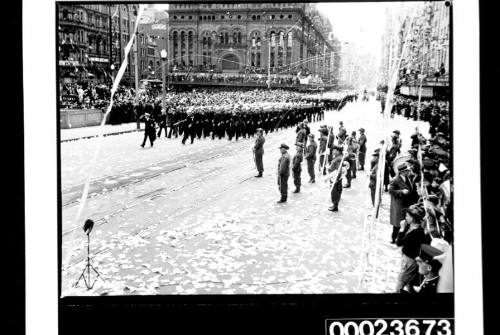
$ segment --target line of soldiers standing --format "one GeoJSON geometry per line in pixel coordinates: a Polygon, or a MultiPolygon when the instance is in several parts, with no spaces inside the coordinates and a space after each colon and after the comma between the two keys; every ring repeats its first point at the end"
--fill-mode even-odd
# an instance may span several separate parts
{"type": "MultiPolygon", "coordinates": [[[[357,140],[355,130],[348,136],[341,120],[338,134],[334,137],[333,127],[321,126],[319,130],[320,134],[319,145],[316,143],[314,134],[311,134],[307,119],[297,126],[295,143],[296,153],[292,159],[287,151],[291,148],[283,142],[279,148],[281,155],[278,162],[277,175],[278,186],[281,196],[279,203],[287,202],[288,192],[288,181],[291,169],[295,188],[294,193],[299,193],[302,185],[301,175],[302,171],[301,163],[306,159],[308,173],[310,178],[308,183],[316,183],[315,163],[319,154],[318,173],[329,176],[331,186],[331,195],[332,205],[328,210],[337,212],[343,188],[342,181],[344,177],[347,181],[346,189],[351,187],[351,180],[356,177],[357,165],[360,170],[364,170],[367,140],[364,128],[359,128],[360,136],[357,140]]],[[[259,173],[256,177],[262,177],[263,169],[262,159],[264,142],[263,129],[258,128],[257,137],[254,148],[256,166],[259,173]]]]}

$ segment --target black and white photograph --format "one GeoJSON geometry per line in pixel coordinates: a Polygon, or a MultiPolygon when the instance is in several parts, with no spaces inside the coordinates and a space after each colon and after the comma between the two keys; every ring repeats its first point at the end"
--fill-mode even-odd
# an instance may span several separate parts
{"type": "MultiPolygon", "coordinates": [[[[496,236],[482,226],[485,199],[483,170],[485,150],[480,129],[479,81],[478,2],[473,0],[401,1],[239,2],[177,1],[22,1],[22,81],[24,137],[25,279],[8,289],[15,293],[24,284],[27,334],[223,333],[276,334],[482,334],[483,289],[485,258],[484,235],[496,236]]],[[[9,185],[4,192],[14,200],[17,195],[9,185]]],[[[6,179],[20,183],[12,172],[6,179]]]]}
{"type": "Polygon", "coordinates": [[[377,3],[181,3],[169,4],[57,2],[57,88],[59,126],[61,241],[61,296],[255,294],[390,293],[421,295],[453,292],[454,203],[452,82],[450,78],[450,3],[442,1],[377,3]]]}

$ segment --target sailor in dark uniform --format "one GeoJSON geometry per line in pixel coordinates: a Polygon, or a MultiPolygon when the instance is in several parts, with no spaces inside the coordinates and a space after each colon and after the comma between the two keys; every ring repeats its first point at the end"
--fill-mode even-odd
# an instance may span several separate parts
{"type": "Polygon", "coordinates": [[[162,110],[161,113],[159,113],[157,121],[158,120],[159,129],[157,135],[158,139],[159,138],[161,137],[162,129],[164,129],[165,133],[165,137],[167,137],[167,116],[165,110],[162,110]]]}
{"type": "Polygon", "coordinates": [[[155,123],[150,114],[149,113],[145,113],[140,119],[144,119],[145,127],[143,143],[140,146],[144,148],[147,138],[149,138],[151,148],[152,146],[153,148],[153,144],[156,138],[155,123]]]}

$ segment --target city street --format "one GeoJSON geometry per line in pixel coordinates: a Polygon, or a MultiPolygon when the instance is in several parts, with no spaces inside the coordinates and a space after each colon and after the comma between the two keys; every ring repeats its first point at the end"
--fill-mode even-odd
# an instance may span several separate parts
{"type": "Polygon", "coordinates": [[[373,99],[368,102],[348,103],[343,110],[326,112],[324,121],[310,124],[311,132],[318,138],[320,124],[332,125],[336,134],[339,121],[343,121],[348,133],[361,127],[365,128],[368,141],[365,171],[358,171],[350,189],[344,189],[338,212],[334,214],[326,209],[331,205],[327,184],[318,176],[315,184],[308,184],[307,163],[302,163],[302,191],[293,195],[293,177],[289,179],[289,195],[287,204],[275,204],[279,197],[276,175],[280,144],[284,142],[290,146],[289,155],[294,156],[295,128],[265,134],[264,178],[253,178],[256,173],[252,152],[254,138],[235,141],[203,139],[182,146],[181,138],[169,139],[162,136],[152,148],[140,148],[144,133],[138,132],[61,143],[62,231],[62,295],[183,294],[259,294],[393,292],[401,258],[399,249],[389,243],[391,229],[388,218],[390,197],[384,192],[380,221],[374,228],[370,261],[367,266],[362,265],[365,255],[363,246],[367,238],[366,217],[372,213],[368,180],[371,154],[384,136],[396,129],[400,130],[405,150],[416,125],[425,136],[429,125],[397,116],[384,126],[379,102],[373,99]],[[73,287],[85,266],[87,238],[81,228],[86,218],[91,218],[97,223],[91,234],[91,251],[93,264],[105,280],[96,282],[94,289],[87,291],[82,281],[78,287],[73,287]],[[91,176],[89,196],[79,222],[74,222],[87,174],[91,176]],[[93,161],[94,152],[101,139],[103,144],[99,156],[93,161]]]}

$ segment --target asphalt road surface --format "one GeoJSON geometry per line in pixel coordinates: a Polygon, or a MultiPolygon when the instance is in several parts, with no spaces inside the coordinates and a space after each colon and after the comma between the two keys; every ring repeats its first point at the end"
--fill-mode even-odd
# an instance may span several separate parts
{"type": "MultiPolygon", "coordinates": [[[[254,138],[235,141],[203,139],[184,145],[177,139],[159,138],[153,148],[141,148],[142,132],[105,137],[99,155],[94,162],[93,157],[99,138],[61,143],[63,295],[190,294],[353,293],[358,292],[382,293],[393,291],[401,257],[398,248],[388,243],[391,229],[388,222],[389,197],[384,194],[380,220],[373,225],[366,217],[372,213],[368,184],[368,171],[358,171],[350,189],[344,189],[339,212],[333,213],[326,210],[330,205],[328,186],[319,176],[315,184],[308,184],[307,163],[302,164],[302,192],[293,195],[293,179],[289,179],[289,195],[287,204],[275,204],[279,197],[276,175],[280,144],[284,142],[291,146],[290,155],[294,154],[295,128],[266,134],[263,178],[253,178],[256,173],[252,152],[254,138]],[[97,279],[93,290],[86,290],[82,282],[74,287],[85,265],[87,239],[80,227],[88,217],[97,223],[91,234],[91,252],[93,264],[105,280],[97,279]],[[90,174],[89,194],[79,222],[74,222],[86,178],[90,174]]],[[[425,135],[428,125],[397,117],[383,124],[378,101],[350,103],[341,111],[330,111],[325,114],[325,120],[311,125],[311,130],[317,137],[319,125],[325,123],[337,129],[341,119],[349,133],[361,127],[365,128],[368,141],[367,168],[373,151],[386,134],[397,128],[402,132],[403,148],[409,144],[411,134],[417,125],[425,135]]]]}

